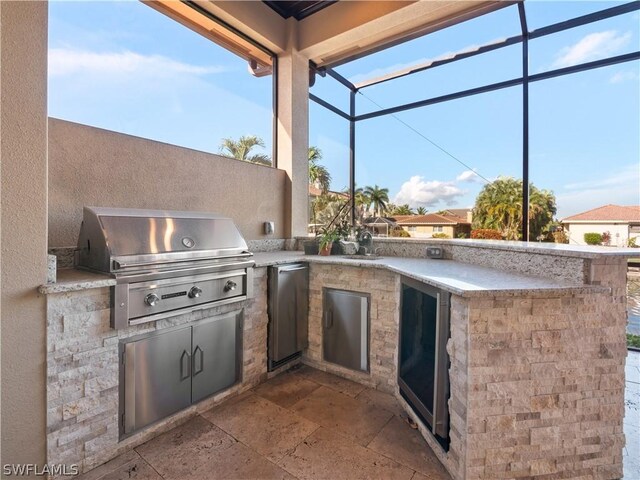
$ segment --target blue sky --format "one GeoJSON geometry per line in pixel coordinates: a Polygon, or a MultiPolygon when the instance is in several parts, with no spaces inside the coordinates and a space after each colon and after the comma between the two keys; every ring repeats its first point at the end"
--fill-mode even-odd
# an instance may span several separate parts
{"type": "MultiPolygon", "coordinates": [[[[257,79],[247,74],[246,62],[139,2],[50,2],[49,115],[215,153],[222,138],[256,133],[267,142],[266,153],[271,153],[271,77],[257,79]]],[[[357,185],[377,185],[389,188],[392,201],[434,210],[471,206],[484,181],[502,175],[521,177],[522,107],[521,86],[410,111],[360,122],[356,126],[357,185]],[[448,155],[423,137],[442,147],[448,155]]],[[[530,176],[535,186],[555,191],[560,218],[607,203],[640,204],[640,62],[636,61],[532,84],[530,92],[530,176]]],[[[521,73],[520,46],[517,45],[366,89],[357,98],[358,114],[378,109],[373,102],[387,107],[516,77],[521,73]]],[[[461,50],[519,33],[517,8],[510,7],[337,67],[338,72],[355,82],[461,50]]],[[[534,73],[640,49],[640,16],[635,12],[530,42],[530,71],[534,73]]],[[[340,190],[348,185],[348,122],[311,102],[310,143],[320,147],[333,178],[332,189],[340,190]]],[[[558,2],[526,1],[530,29],[616,5],[621,2],[558,2]]],[[[312,92],[347,111],[348,91],[329,77],[319,78],[312,92]]]]}

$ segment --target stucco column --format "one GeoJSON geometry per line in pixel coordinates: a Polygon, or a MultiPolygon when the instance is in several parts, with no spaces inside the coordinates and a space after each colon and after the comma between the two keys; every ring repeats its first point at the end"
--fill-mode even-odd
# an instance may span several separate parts
{"type": "Polygon", "coordinates": [[[45,300],[37,291],[37,287],[46,282],[47,270],[47,32],[48,5],[46,1],[3,1],[0,8],[0,94],[1,241],[1,428],[2,432],[1,451],[2,464],[29,463],[43,464],[46,459],[46,314],[45,300]]]}
{"type": "Polygon", "coordinates": [[[309,68],[308,59],[297,51],[297,23],[292,17],[288,22],[288,45],[286,51],[278,57],[278,142],[277,146],[278,168],[285,170],[287,174],[285,190],[284,220],[285,218],[284,233],[285,237],[306,235],[308,220],[308,133],[309,118],[308,97],[309,68]]]}

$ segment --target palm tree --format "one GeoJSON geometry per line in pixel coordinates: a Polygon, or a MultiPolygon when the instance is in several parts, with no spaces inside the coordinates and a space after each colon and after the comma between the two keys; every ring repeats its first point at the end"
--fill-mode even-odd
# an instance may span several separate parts
{"type": "Polygon", "coordinates": [[[414,213],[413,211],[408,204],[405,204],[397,206],[395,208],[391,209],[389,209],[391,215],[413,215],[414,213]]]}
{"type": "Polygon", "coordinates": [[[272,164],[270,157],[264,154],[255,154],[251,155],[251,150],[255,147],[265,147],[264,141],[261,138],[254,135],[247,136],[242,136],[236,141],[231,138],[223,138],[220,147],[221,154],[230,157],[240,160],[263,165],[271,166],[272,164]]]}
{"type": "Polygon", "coordinates": [[[421,206],[417,208],[416,213],[419,215],[426,215],[427,213],[427,212],[426,208],[421,206]]]}
{"type": "Polygon", "coordinates": [[[366,186],[364,190],[365,195],[369,198],[369,206],[373,205],[375,214],[377,216],[381,216],[385,211],[389,202],[388,192],[389,192],[388,188],[381,188],[376,184],[374,187],[366,186]]]}
{"type": "Polygon", "coordinates": [[[331,181],[331,175],[325,166],[319,164],[319,162],[322,158],[322,152],[318,147],[310,146],[308,150],[309,170],[309,183],[317,186],[325,194],[329,189],[331,181]]]}
{"type": "MultiPolygon", "coordinates": [[[[509,177],[499,177],[498,179],[484,186],[477,198],[473,212],[473,228],[487,228],[499,230],[507,240],[517,240],[521,237],[523,204],[522,193],[522,180],[509,177]]],[[[544,233],[551,222],[556,211],[556,203],[554,194],[546,190],[539,190],[531,183],[529,189],[529,201],[528,216],[530,220],[529,230],[531,238],[536,238],[544,233]]]]}

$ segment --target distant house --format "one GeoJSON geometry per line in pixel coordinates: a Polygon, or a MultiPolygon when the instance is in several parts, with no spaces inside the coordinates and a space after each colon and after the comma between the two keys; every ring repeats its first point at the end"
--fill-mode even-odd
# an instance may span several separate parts
{"type": "Polygon", "coordinates": [[[569,235],[570,243],[585,245],[584,236],[585,233],[600,233],[609,232],[611,236],[611,245],[616,246],[627,246],[629,239],[635,238],[637,244],[640,244],[640,206],[630,206],[606,205],[565,218],[562,222],[569,235]]]}
{"type": "Polygon", "coordinates": [[[453,216],[459,217],[466,220],[467,222],[472,223],[472,209],[468,208],[461,209],[449,209],[438,212],[440,214],[448,215],[453,216]]]}
{"type": "MultiPolygon", "coordinates": [[[[469,237],[471,230],[471,221],[453,214],[450,210],[445,213],[420,215],[400,216],[392,217],[397,221],[397,226],[407,231],[412,237],[421,238],[431,238],[435,233],[445,234],[452,238],[456,238],[462,235],[469,237]]],[[[464,210],[466,216],[466,210],[464,210]]]]}

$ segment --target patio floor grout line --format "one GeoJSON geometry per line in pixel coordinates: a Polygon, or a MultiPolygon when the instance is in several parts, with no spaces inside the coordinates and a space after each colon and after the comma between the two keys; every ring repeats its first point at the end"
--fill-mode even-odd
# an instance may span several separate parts
{"type": "MultiPolygon", "coordinates": [[[[151,462],[144,457],[141,453],[137,451],[137,446],[133,448],[133,449],[144,462],[154,471],[164,480],[165,477],[153,466],[151,462]]],[[[143,444],[140,445],[144,445],[144,442],[143,444]]],[[[176,428],[178,427],[173,427],[176,428]]]]}

